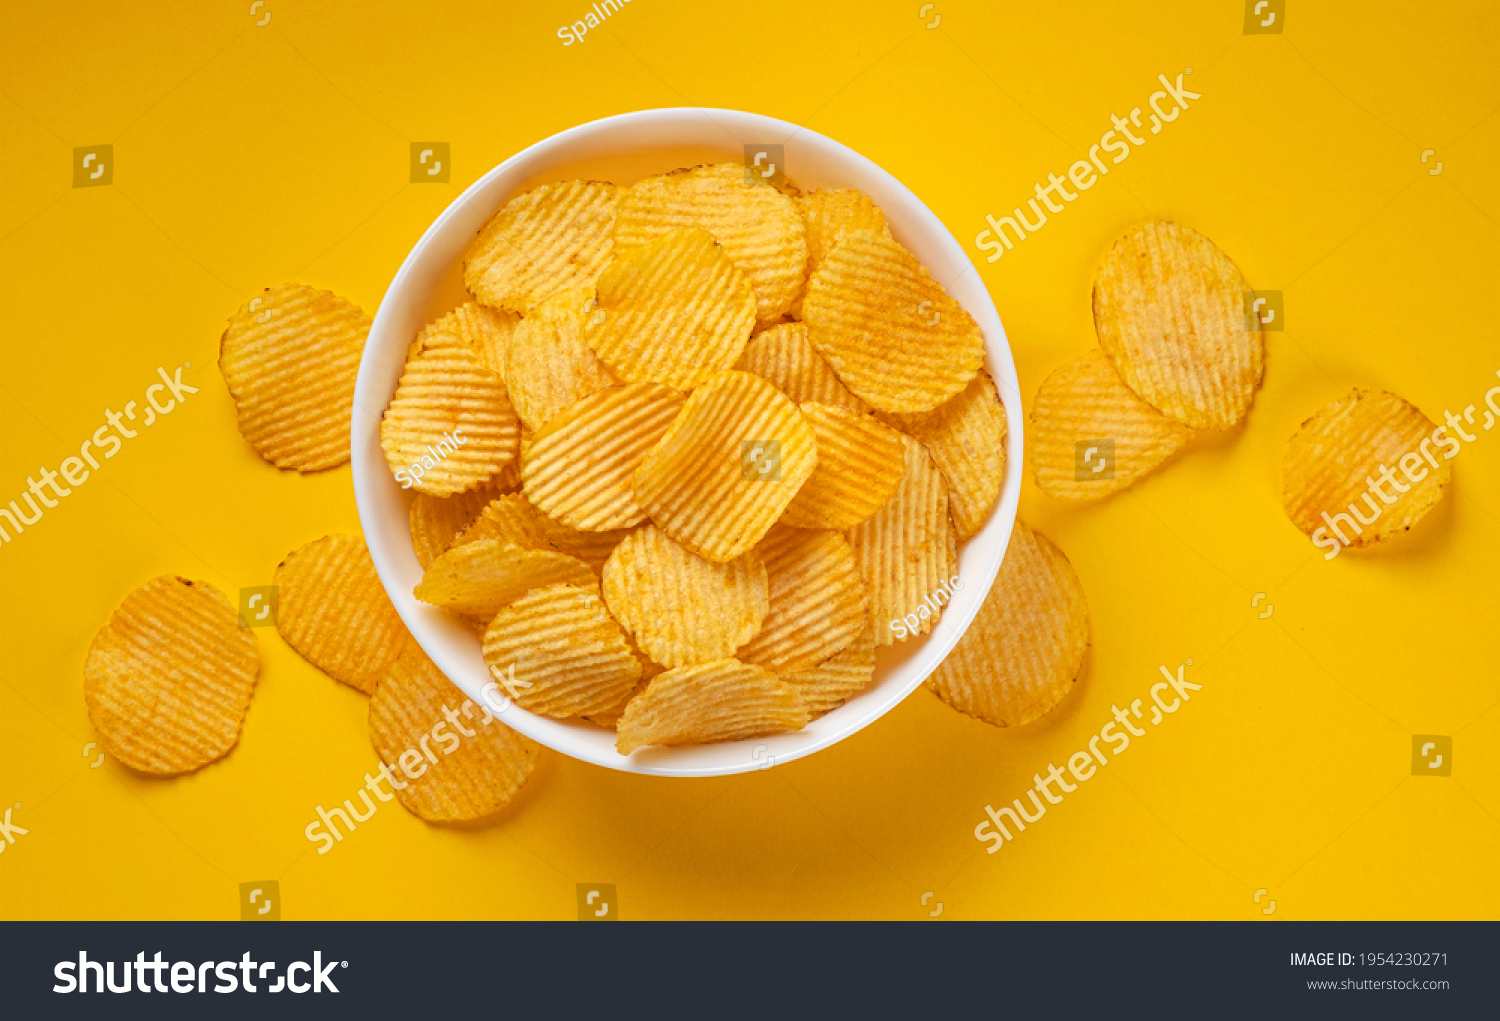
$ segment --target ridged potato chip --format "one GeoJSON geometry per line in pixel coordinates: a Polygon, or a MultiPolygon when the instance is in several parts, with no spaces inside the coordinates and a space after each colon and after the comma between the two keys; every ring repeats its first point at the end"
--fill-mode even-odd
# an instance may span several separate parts
{"type": "Polygon", "coordinates": [[[409,346],[409,356],[414,355],[428,339],[439,334],[462,343],[472,350],[486,367],[505,380],[507,354],[512,337],[520,320],[519,315],[506,310],[491,308],[476,302],[466,302],[431,324],[409,346]]]}
{"type": "Polygon", "coordinates": [[[648,745],[679,746],[740,740],[801,729],[810,717],[796,690],[764,668],[724,658],[712,662],[669,670],[655,677],[644,692],[630,700],[618,724],[617,749],[622,756],[648,745]]]}
{"type": "Polygon", "coordinates": [[[693,552],[717,562],[732,560],[753,547],[787,507],[817,465],[817,446],[813,431],[796,406],[771,384],[750,373],[732,370],[718,374],[692,393],[678,417],[634,473],[634,494],[640,505],[667,534],[693,552]]]}
{"type": "Polygon", "coordinates": [[[380,424],[380,440],[389,467],[400,483],[431,495],[446,496],[467,491],[494,479],[519,454],[520,424],[509,401],[503,379],[485,365],[473,348],[455,337],[446,323],[453,313],[422,331],[380,424]]]}
{"type": "Polygon", "coordinates": [[[769,609],[767,569],[754,550],[726,563],[713,563],[683,548],[655,526],[648,523],[621,542],[605,564],[602,579],[603,597],[608,608],[650,660],[670,668],[729,657],[759,631],[769,609]]]}
{"type": "Polygon", "coordinates": [[[781,521],[795,528],[828,528],[845,531],[868,519],[894,495],[904,474],[905,448],[901,434],[867,414],[840,407],[807,403],[800,409],[817,438],[818,466],[787,507],[781,521]]]}
{"type": "Polygon", "coordinates": [[[409,509],[409,525],[414,549],[420,565],[425,569],[435,559],[450,548],[458,535],[475,522],[487,504],[500,494],[489,486],[450,497],[436,497],[421,493],[417,493],[409,509]]]}
{"type": "Polygon", "coordinates": [[[956,568],[955,541],[949,515],[946,482],[925,449],[918,441],[902,436],[906,449],[904,476],[895,495],[875,515],[850,531],[850,542],[860,562],[861,573],[871,594],[871,612],[878,646],[887,646],[930,631],[951,594],[949,585],[956,568]]]}
{"type": "MultiPolygon", "coordinates": [[[[428,822],[464,822],[488,818],[508,805],[528,780],[542,752],[539,744],[505,726],[481,705],[473,702],[438,670],[420,648],[414,648],[392,666],[369,702],[368,724],[372,744],[389,773],[396,797],[406,809],[428,822]]],[[[376,807],[361,791],[370,813],[376,807]]]]}
{"type": "Polygon", "coordinates": [[[794,200],[805,226],[808,255],[807,273],[812,274],[829,251],[838,244],[862,230],[889,236],[889,229],[883,213],[868,195],[853,189],[820,189],[800,196],[794,200]]]}
{"type": "Polygon", "coordinates": [[[523,489],[528,499],[549,517],[581,531],[606,531],[633,526],[647,517],[633,490],[633,474],[678,416],[686,401],[682,394],[658,383],[645,382],[609,387],[578,402],[548,423],[528,444],[523,454],[523,489]]]}
{"type": "Polygon", "coordinates": [[[596,580],[592,570],[583,562],[557,552],[521,548],[491,537],[449,550],[432,562],[413,594],[420,600],[487,623],[503,608],[535,588],[557,583],[591,586],[596,580]]]}
{"type": "Polygon", "coordinates": [[[506,678],[501,687],[510,687],[515,703],[528,711],[556,718],[567,718],[607,712],[622,702],[636,687],[643,671],[618,624],[608,614],[596,589],[558,583],[533,590],[500,611],[489,625],[483,640],[484,658],[493,675],[506,678]]]}
{"type": "Polygon", "coordinates": [[[520,418],[533,432],[542,429],[550,420],[585,397],[619,382],[582,339],[583,324],[593,310],[593,294],[591,290],[573,289],[555,294],[538,304],[518,325],[508,347],[506,378],[510,399],[520,418]]]}
{"type": "Polygon", "coordinates": [[[1040,386],[1031,411],[1030,455],[1037,486],[1051,496],[1067,499],[1094,499],[1128,487],[1177,452],[1195,436],[1194,430],[1159,413],[1127,387],[1103,352],[1095,350],[1055,370],[1040,386]]]}
{"type": "Polygon", "coordinates": [[[128,595],[92,640],[84,667],[84,694],[89,718],[104,748],[126,766],[162,776],[192,771],[227,754],[236,744],[255,686],[261,660],[252,630],[240,627],[237,611],[222,593],[206,583],[165,575],[154,579],[128,595]]]}
{"type": "Polygon", "coordinates": [[[465,285],[482,303],[524,314],[558,290],[591,287],[611,256],[619,190],[614,184],[576,180],[543,185],[513,198],[485,223],[465,253],[463,271],[465,285]]]}
{"type": "Polygon", "coordinates": [[[382,585],[363,539],[346,535],[327,535],[292,552],[278,566],[272,580],[280,589],[276,626],[280,636],[311,664],[334,679],[370,695],[389,666],[414,642],[382,585]]]}
{"type": "Polygon", "coordinates": [[[1047,714],[1070,691],[1080,671],[1089,643],[1089,622],[1086,596],[1074,568],[1059,548],[1017,519],[1000,570],[978,613],[951,652],[926,683],[946,703],[961,712],[998,727],[1022,726],[1047,714]]]}
{"type": "Polygon", "coordinates": [[[971,381],[983,364],[983,336],[973,318],[930,277],[928,270],[894,239],[883,235],[857,234],[831,249],[810,278],[802,309],[810,343],[828,362],[845,386],[855,395],[877,410],[904,413],[930,410],[957,394],[971,381]]]}
{"type": "Polygon", "coordinates": [[[816,403],[845,407],[858,411],[867,411],[868,407],[843,385],[825,360],[812,347],[807,338],[807,329],[805,323],[793,322],[772,326],[755,335],[747,345],[735,368],[753,373],[773,384],[795,404],[816,403]]]}
{"type": "Polygon", "coordinates": [[[780,678],[796,690],[809,710],[811,718],[815,719],[842,705],[851,697],[868,687],[873,679],[875,666],[876,648],[873,628],[867,624],[852,644],[836,655],[816,666],[803,670],[779,674],[780,678]]]}
{"type": "Polygon", "coordinates": [[[583,340],[615,376],[629,382],[652,381],[682,390],[696,386],[717,371],[731,367],[740,356],[755,324],[755,298],[749,282],[710,233],[700,229],[674,230],[617,254],[597,280],[596,306],[584,322],[583,340]]]}
{"type": "Polygon", "coordinates": [[[617,251],[648,243],[652,238],[677,229],[695,227],[708,231],[719,241],[754,289],[757,321],[771,322],[788,311],[806,279],[807,247],[805,226],[792,199],[773,187],[747,183],[743,166],[736,164],[719,164],[686,169],[638,182],[622,192],[614,235],[617,251]]]}
{"type": "Polygon", "coordinates": [[[893,425],[925,446],[944,477],[948,489],[951,515],[957,530],[956,540],[965,541],[981,530],[997,501],[1004,480],[1007,425],[1004,408],[992,378],[982,370],[958,395],[929,412],[886,416],[893,425]]]}
{"type": "Polygon", "coordinates": [[[1239,268],[1205,236],[1171,221],[1155,221],[1131,229],[1111,247],[1095,274],[1093,292],[1094,320],[1099,341],[1130,390],[1169,418],[1198,429],[1224,430],[1238,423],[1247,412],[1262,378],[1264,347],[1261,329],[1247,330],[1243,296],[1250,288],[1239,268]]]}
{"type": "Polygon", "coordinates": [[[844,650],[868,627],[870,598],[853,551],[845,537],[830,530],[805,531],[777,526],[757,550],[764,563],[768,581],[769,609],[759,631],[735,653],[737,659],[780,673],[809,669],[844,650]]]}
{"type": "Polygon", "coordinates": [[[359,307],[330,292],[291,283],[268,289],[235,313],[221,339],[219,366],[235,405],[239,430],[258,454],[280,468],[312,473],[342,465],[350,460],[350,440],[355,379],[371,321],[359,307]]]}
{"type": "Polygon", "coordinates": [[[1283,504],[1293,523],[1317,542],[1317,532],[1324,532],[1327,542],[1317,544],[1335,551],[1341,538],[1345,546],[1365,547],[1410,530],[1440,499],[1453,474],[1447,459],[1458,454],[1458,440],[1448,435],[1436,441],[1438,426],[1410,403],[1389,392],[1356,388],[1304,422],[1288,442],[1283,461],[1283,504]],[[1437,447],[1452,447],[1451,452],[1437,454],[1437,447]]]}
{"type": "Polygon", "coordinates": [[[542,516],[522,494],[508,494],[496,498],[484,508],[477,520],[456,537],[450,549],[483,539],[498,539],[509,545],[530,549],[551,549],[542,516]]]}

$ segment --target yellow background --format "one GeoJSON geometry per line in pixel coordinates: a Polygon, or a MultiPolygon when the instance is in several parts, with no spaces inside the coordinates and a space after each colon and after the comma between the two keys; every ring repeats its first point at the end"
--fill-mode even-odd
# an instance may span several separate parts
{"type": "Polygon", "coordinates": [[[0,856],[0,917],[235,918],[240,881],[279,879],[285,918],[574,917],[576,882],[617,883],[622,917],[929,917],[928,890],[949,917],[1265,918],[1252,895],[1265,887],[1281,918],[1494,917],[1500,910],[1500,693],[1494,657],[1500,565],[1500,435],[1464,447],[1447,497],[1405,542],[1327,563],[1280,510],[1280,451],[1297,424],[1353,385],[1390,388],[1435,417],[1481,399],[1500,364],[1493,293],[1500,274],[1500,7],[1289,1],[1284,35],[1244,36],[1241,2],[1058,5],[967,2],[831,3],[636,1],[573,47],[554,34],[589,9],[584,3],[268,3],[264,28],[239,3],[49,5],[5,0],[0,56],[0,498],[18,496],[40,464],[54,466],[167,366],[201,389],[0,555],[0,800],[29,831],[0,856]],[[242,442],[214,358],[225,319],[259,288],[293,278],[345,294],[372,312],[403,257],[431,220],[471,181],[524,146],[590,118],[680,104],[748,109],[809,126],[866,154],[916,191],[964,242],[1071,163],[1121,115],[1186,68],[1202,100],[996,265],[974,255],[1007,329],[1027,402],[1047,372],[1094,344],[1088,288],[1095,259],[1132,222],[1170,216],[1203,231],[1235,258],[1255,287],[1285,291],[1287,331],[1269,333],[1266,378],[1247,423],[1102,504],[1062,504],[1025,485],[1021,515],[1067,552],[1088,590],[1094,643],[1083,678],[1065,704],[1041,723],[1008,733],[958,715],[923,689],[869,729],[809,759],[733,778],[686,780],[634,777],[548,755],[519,803],[498,824],[475,830],[432,828],[392,804],[324,857],[302,836],[315,808],[352,796],[373,764],[363,696],[318,674],[269,630],[258,630],[263,671],[239,744],[225,760],[178,780],[145,779],[112,761],[90,770],[80,671],[90,637],[131,589],[164,572],[207,580],[228,594],[265,583],[285,553],[327,532],[359,530],[347,468],[308,478],[276,472],[242,442]],[[1158,677],[1191,657],[1203,692],[996,856],[971,835],[986,803],[1009,802],[1158,677]],[[112,186],[71,189],[72,148],[109,142],[117,160],[112,186]],[[451,184],[408,184],[410,142],[451,142],[451,184]],[[1452,777],[1411,777],[1411,734],[1453,736],[1452,777]]]}

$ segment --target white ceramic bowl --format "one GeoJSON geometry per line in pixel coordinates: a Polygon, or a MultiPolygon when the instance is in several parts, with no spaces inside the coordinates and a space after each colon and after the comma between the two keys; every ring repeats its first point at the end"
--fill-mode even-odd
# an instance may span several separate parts
{"type": "Polygon", "coordinates": [[[867,193],[883,210],[893,233],[976,320],[986,339],[987,367],[998,385],[1008,418],[1007,474],[997,508],[985,528],[960,550],[960,589],[930,635],[881,650],[872,686],[799,732],[738,742],[679,748],[644,748],[627,757],[615,752],[613,731],[534,715],[510,704],[499,717],[509,726],[564,754],[602,766],[656,775],[701,776],[740,773],[795,759],[827,747],[865,727],[905,698],[935,669],[971,621],[998,570],[1017,509],[1023,458],[1023,428],[1015,370],[1003,327],[986,290],[959,243],[923,202],[887,172],[843,145],[796,125],[758,115],[728,110],[681,108],[649,110],[609,117],[569,129],[525,149],[481,177],[444,211],[412,249],[389,287],[374,320],[358,376],[353,427],[353,480],[359,514],[375,567],[405,624],[439,668],[478,703],[490,681],[476,636],[442,611],[416,600],[412,594],[422,575],[408,532],[408,499],[387,467],[377,436],[380,416],[396,389],[408,343],[424,324],[465,300],[459,269],[464,248],[487,218],[514,194],[548,181],[583,177],[628,183],[640,177],[706,161],[741,161],[745,144],[784,144],[787,175],[802,188],[851,187],[867,193]]]}

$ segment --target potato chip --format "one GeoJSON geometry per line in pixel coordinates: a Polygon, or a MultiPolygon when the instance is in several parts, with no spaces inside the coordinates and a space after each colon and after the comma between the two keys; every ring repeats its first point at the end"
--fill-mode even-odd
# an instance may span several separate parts
{"type": "Polygon", "coordinates": [[[566,181],[541,186],[513,198],[486,222],[465,252],[463,270],[465,286],[484,304],[525,314],[540,302],[560,290],[591,287],[611,256],[619,189],[613,183],[566,181]]]}
{"type": "Polygon", "coordinates": [[[414,551],[423,570],[437,557],[449,549],[457,536],[476,521],[483,510],[499,493],[489,487],[484,487],[451,497],[436,497],[421,493],[416,494],[409,511],[409,523],[414,551]]]}
{"type": "Polygon", "coordinates": [[[346,535],[329,535],[293,551],[278,565],[272,581],[280,590],[276,625],[281,637],[311,664],[334,679],[369,695],[382,675],[413,641],[384,589],[363,539],[346,535]]]}
{"type": "Polygon", "coordinates": [[[755,299],[749,282],[710,233],[697,229],[676,230],[619,253],[598,278],[596,304],[583,326],[583,340],[616,377],[629,382],[652,381],[679,389],[693,388],[718,370],[729,368],[739,358],[755,324],[755,299]]]}
{"type": "Polygon", "coordinates": [[[588,564],[597,575],[602,573],[603,566],[613,551],[630,533],[630,529],[625,528],[602,531],[585,531],[573,528],[539,513],[539,518],[548,541],[553,548],[588,564]]]}
{"type": "Polygon", "coordinates": [[[817,439],[818,466],[786,509],[781,521],[795,528],[829,528],[844,531],[868,519],[894,495],[904,473],[905,449],[901,434],[867,414],[845,408],[808,403],[800,408],[817,439]]]}
{"type": "Polygon", "coordinates": [[[720,373],[691,394],[678,417],[634,473],[635,499],[667,534],[693,552],[717,562],[732,560],[756,545],[814,471],[818,456],[814,432],[799,410],[771,384],[750,373],[732,370],[720,373]]]}
{"type": "Polygon", "coordinates": [[[283,284],[251,300],[232,317],[221,339],[219,365],[236,408],[239,431],[262,457],[280,468],[314,473],[349,462],[353,399],[356,376],[371,321],[360,308],[338,295],[299,284],[283,284]]]}
{"type": "Polygon", "coordinates": [[[681,393],[657,383],[645,382],[609,387],[578,402],[548,423],[525,448],[522,471],[524,493],[530,501],[549,517],[582,531],[605,531],[632,526],[643,520],[647,513],[634,494],[632,475],[678,416],[686,400],[681,393]]]}
{"type": "Polygon", "coordinates": [[[1289,440],[1283,460],[1283,504],[1291,521],[1323,547],[1337,551],[1339,540],[1346,546],[1365,547],[1410,530],[1440,499],[1453,474],[1447,459],[1458,455],[1458,441],[1450,435],[1437,442],[1438,426],[1410,403],[1390,392],[1355,389],[1304,422],[1289,440]],[[1318,532],[1324,533],[1325,542],[1317,541],[1318,532]]]}
{"type": "Polygon", "coordinates": [[[622,702],[636,687],[643,671],[618,624],[608,614],[595,587],[558,584],[534,589],[499,612],[490,624],[483,641],[485,663],[522,709],[557,719],[607,712],[622,702]]]}
{"type": "Polygon", "coordinates": [[[486,506],[476,521],[456,537],[450,549],[486,538],[498,539],[506,544],[528,549],[552,549],[543,522],[544,518],[522,494],[508,494],[497,498],[486,506]]]}
{"type": "Polygon", "coordinates": [[[645,244],[655,237],[682,228],[700,228],[714,235],[754,288],[757,321],[770,322],[788,311],[806,279],[807,247],[805,226],[792,199],[775,188],[747,182],[744,168],[737,164],[720,164],[676,171],[666,175],[643,180],[622,191],[614,236],[617,252],[645,244]]]}
{"type": "Polygon", "coordinates": [[[888,412],[928,411],[959,393],[974,377],[983,364],[983,336],[973,318],[934,281],[921,263],[891,237],[861,233],[831,248],[810,278],[802,308],[810,343],[828,362],[849,391],[873,407],[888,412]]]}
{"type": "Polygon", "coordinates": [[[906,450],[904,475],[896,493],[873,517],[852,529],[849,540],[860,562],[861,573],[871,594],[871,612],[878,646],[887,646],[930,631],[951,596],[951,582],[956,570],[955,543],[949,515],[946,482],[921,443],[903,435],[906,450]]]}
{"type": "Polygon", "coordinates": [[[1247,412],[1262,378],[1264,347],[1261,329],[1247,329],[1243,298],[1250,288],[1238,267],[1204,235],[1170,221],[1155,221],[1134,228],[1114,243],[1095,273],[1093,292],[1094,319],[1100,343],[1131,390],[1167,417],[1195,428],[1224,430],[1239,422],[1247,412]]]}
{"type": "Polygon", "coordinates": [[[89,718],[104,749],[127,766],[148,773],[165,775],[190,772],[227,754],[235,745],[255,687],[261,659],[253,632],[240,626],[236,609],[221,592],[204,582],[163,575],[130,593],[92,640],[84,668],[84,694],[89,718]]]}
{"type": "Polygon", "coordinates": [[[1022,726],[1050,712],[1073,687],[1089,644],[1089,619],[1085,592],[1071,564],[1058,547],[1016,519],[1000,570],[978,613],[953,650],[926,682],[944,702],[961,712],[1000,727],[1022,726]]]}
{"type": "Polygon", "coordinates": [[[889,229],[883,213],[868,195],[853,189],[820,189],[795,198],[796,205],[805,225],[808,254],[807,274],[815,272],[820,262],[833,247],[862,230],[889,236],[889,229]]]}
{"type": "MultiPolygon", "coordinates": [[[[487,818],[507,806],[529,778],[542,752],[539,744],[501,724],[483,705],[474,702],[444,676],[419,647],[412,649],[393,665],[370,700],[368,717],[371,740],[402,806],[429,822],[461,822],[487,818]]],[[[357,797],[366,803],[366,818],[376,806],[362,790],[357,797]]],[[[345,804],[358,817],[352,801],[345,804]]]]}
{"type": "Polygon", "coordinates": [[[602,593],[609,611],[631,635],[638,647],[655,662],[670,667],[706,662],[729,656],[759,631],[769,609],[767,571],[759,555],[752,551],[726,563],[713,563],[682,548],[657,527],[649,524],[632,533],[613,552],[603,568],[602,593]]]}
{"type": "Polygon", "coordinates": [[[1067,499],[1092,499],[1126,488],[1184,447],[1196,435],[1194,430],[1159,413],[1128,388],[1104,353],[1096,349],[1054,371],[1042,383],[1032,407],[1030,449],[1033,472],[1040,489],[1052,496],[1067,499]]]}
{"type": "Polygon", "coordinates": [[[518,454],[520,437],[519,422],[511,406],[503,379],[484,365],[472,347],[456,338],[446,325],[452,314],[423,330],[380,425],[381,443],[388,465],[399,483],[433,495],[446,496],[464,492],[495,478],[518,454]]]}
{"type": "Polygon", "coordinates": [[[740,740],[801,729],[809,720],[808,710],[795,690],[766,669],[727,658],[711,662],[669,670],[654,678],[643,693],[630,700],[618,725],[617,749],[623,756],[646,745],[680,746],[740,740]]]}
{"type": "Polygon", "coordinates": [[[735,368],[754,373],[777,387],[795,404],[816,403],[840,406],[867,412],[867,406],[844,387],[822,356],[815,351],[807,340],[806,324],[796,322],[772,326],[755,335],[747,345],[735,368]]]}
{"type": "Polygon", "coordinates": [[[803,670],[778,674],[780,678],[796,690],[809,710],[811,718],[815,719],[840,706],[851,697],[868,687],[873,679],[875,666],[876,648],[873,628],[867,624],[852,644],[836,655],[816,666],[803,670]]]}
{"type": "Polygon", "coordinates": [[[476,302],[468,302],[454,309],[431,324],[408,347],[408,358],[415,356],[432,337],[440,335],[463,344],[474,352],[485,366],[505,380],[507,352],[520,317],[513,312],[491,308],[476,302]]]}
{"type": "Polygon", "coordinates": [[[559,292],[538,304],[521,322],[511,339],[505,376],[511,401],[522,421],[534,431],[583,398],[619,382],[582,339],[583,323],[593,311],[593,291],[575,289],[559,292]]]}
{"type": "Polygon", "coordinates": [[[806,531],[778,526],[773,532],[791,533],[758,547],[768,578],[769,609],[759,631],[735,653],[737,659],[781,673],[809,669],[844,650],[868,627],[870,599],[851,546],[840,533],[828,530],[806,531]]]}
{"type": "Polygon", "coordinates": [[[420,600],[487,623],[500,610],[535,588],[557,583],[591,586],[597,580],[588,565],[574,558],[556,552],[521,548],[492,537],[452,549],[436,559],[428,568],[414,594],[420,600]]]}

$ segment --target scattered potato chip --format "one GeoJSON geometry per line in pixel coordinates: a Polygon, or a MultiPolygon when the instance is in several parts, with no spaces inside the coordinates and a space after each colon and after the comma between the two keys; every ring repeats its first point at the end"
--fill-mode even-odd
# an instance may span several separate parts
{"type": "Polygon", "coordinates": [[[1435,443],[1438,426],[1410,403],[1390,392],[1355,389],[1305,421],[1289,440],[1283,461],[1283,503],[1293,524],[1315,539],[1321,531],[1332,550],[1341,539],[1345,546],[1365,547],[1410,530],[1440,499],[1453,474],[1447,459],[1456,456],[1458,441],[1450,435],[1435,443]],[[1437,450],[1451,445],[1451,453],[1437,450]]]}
{"type": "Polygon", "coordinates": [[[754,373],[776,386],[795,404],[817,403],[845,407],[860,411],[869,410],[865,404],[847,390],[825,360],[808,343],[806,324],[795,322],[771,326],[753,337],[734,368],[754,373]]]}
{"type": "MultiPolygon", "coordinates": [[[[371,742],[392,778],[391,785],[403,807],[430,823],[482,820],[507,806],[527,781],[540,757],[540,745],[505,726],[481,705],[473,702],[438,670],[420,648],[413,648],[392,666],[370,700],[368,719],[371,742]]],[[[373,813],[375,806],[363,792],[359,794],[373,813]]],[[[353,802],[345,803],[354,812],[353,802]]]]}
{"type": "Polygon", "coordinates": [[[488,307],[476,302],[467,302],[437,320],[414,339],[408,350],[408,356],[412,357],[432,338],[439,335],[462,343],[474,352],[485,366],[505,380],[507,352],[520,318],[513,312],[488,307]]]}
{"type": "Polygon", "coordinates": [[[831,248],[810,278],[802,308],[810,343],[827,360],[847,389],[873,407],[888,412],[928,411],[960,392],[983,366],[984,340],[975,320],[934,281],[922,264],[895,240],[886,235],[858,234],[831,248]]]}
{"type": "Polygon", "coordinates": [[[524,314],[558,290],[591,287],[610,258],[619,190],[613,183],[566,181],[541,186],[513,198],[485,223],[465,253],[463,271],[465,286],[484,304],[524,314]]]}
{"type": "Polygon", "coordinates": [[[861,573],[871,594],[871,614],[875,628],[877,645],[884,646],[929,632],[951,595],[950,581],[956,572],[956,546],[949,515],[946,484],[931,457],[918,441],[902,436],[906,449],[904,476],[896,493],[875,515],[852,530],[849,541],[859,559],[861,573]]]}
{"type": "Polygon", "coordinates": [[[904,472],[905,450],[901,434],[867,414],[845,408],[808,403],[800,409],[817,438],[818,466],[786,509],[781,521],[795,528],[829,528],[845,531],[868,519],[895,494],[904,472]]]}
{"type": "Polygon", "coordinates": [[[437,557],[449,549],[457,536],[476,521],[483,510],[499,493],[490,487],[484,487],[451,497],[436,497],[423,493],[417,493],[409,509],[409,522],[414,551],[423,570],[437,557]]]}
{"type": "Polygon", "coordinates": [[[883,213],[868,195],[853,189],[820,189],[795,198],[796,205],[805,225],[808,253],[807,273],[812,274],[829,251],[836,245],[859,232],[866,231],[889,236],[889,229],[883,213]]]}
{"type": "Polygon", "coordinates": [[[399,483],[433,495],[446,496],[467,491],[495,478],[518,455],[520,424],[509,401],[503,379],[488,368],[469,345],[455,338],[446,324],[451,315],[423,330],[380,425],[381,443],[388,465],[399,483]]]}
{"type": "Polygon", "coordinates": [[[1194,437],[1196,431],[1161,414],[1134,394],[1121,379],[1109,359],[1097,349],[1055,370],[1041,385],[1032,407],[1030,449],[1033,471],[1039,487],[1051,496],[1067,499],[1095,499],[1126,488],[1176,453],[1194,437]]]}
{"type": "Polygon", "coordinates": [[[737,659],[780,673],[809,669],[844,650],[868,627],[870,598],[853,551],[845,537],[830,530],[807,531],[777,526],[757,551],[762,556],[768,579],[769,609],[759,631],[735,653],[737,659]]]}
{"type": "Polygon", "coordinates": [[[659,235],[683,228],[700,228],[715,236],[754,289],[757,321],[770,322],[788,311],[806,279],[807,248],[805,227],[793,199],[774,188],[746,181],[745,169],[737,164],[719,164],[676,171],[667,175],[645,179],[622,191],[614,241],[618,252],[644,244],[659,235]]]}
{"type": "Polygon", "coordinates": [[[501,540],[505,544],[527,549],[551,549],[542,516],[522,494],[508,494],[497,498],[487,505],[477,520],[456,538],[450,548],[489,538],[501,540]]]}
{"type": "Polygon", "coordinates": [[[276,624],[280,636],[311,664],[334,679],[369,695],[384,673],[413,641],[382,585],[363,539],[346,535],[327,535],[292,552],[278,565],[272,581],[280,590],[276,624]]]}
{"type": "Polygon", "coordinates": [[[804,670],[779,674],[780,678],[796,690],[808,708],[811,718],[815,719],[842,705],[851,697],[869,686],[874,676],[876,649],[873,628],[867,624],[849,647],[821,664],[804,670]]]}
{"type": "Polygon", "coordinates": [[[510,343],[505,377],[511,400],[521,420],[534,431],[542,428],[551,419],[580,400],[618,381],[582,339],[583,324],[593,311],[593,291],[574,289],[558,292],[540,303],[520,322],[510,343]]]}
{"type": "Polygon", "coordinates": [[[506,678],[501,687],[509,687],[516,704],[529,711],[559,719],[607,712],[622,702],[636,687],[643,671],[618,624],[610,618],[596,589],[558,583],[533,590],[497,613],[484,636],[484,658],[493,675],[506,678]]]}
{"type": "Polygon", "coordinates": [[[678,389],[694,388],[718,370],[729,368],[739,358],[755,324],[755,299],[749,282],[709,232],[693,229],[672,231],[618,254],[598,279],[596,305],[583,326],[583,340],[616,377],[629,382],[652,381],[678,389]]]}
{"type": "Polygon", "coordinates": [[[1198,429],[1224,430],[1239,422],[1247,412],[1262,378],[1264,337],[1260,329],[1247,329],[1243,297],[1250,288],[1238,267],[1204,235],[1170,221],[1156,221],[1135,227],[1114,243],[1095,273],[1093,293],[1094,320],[1099,341],[1130,390],[1169,418],[1198,429]]]}
{"type": "Polygon", "coordinates": [[[523,455],[523,486],[526,497],[547,516],[582,531],[606,531],[637,525],[647,514],[634,493],[632,476],[684,407],[684,395],[661,384],[646,382],[610,387],[581,400],[548,423],[528,444],[523,455]]]}
{"type": "Polygon", "coordinates": [[[556,583],[567,583],[586,587],[595,584],[595,576],[586,563],[556,552],[520,548],[490,537],[450,550],[432,562],[414,593],[418,599],[488,623],[500,610],[533,589],[556,583]]]}
{"type": "Polygon", "coordinates": [[[279,468],[313,473],[349,462],[354,385],[371,320],[361,309],[338,295],[299,284],[283,284],[251,300],[232,317],[221,339],[219,365],[236,408],[239,431],[257,452],[279,468]]]}
{"type": "Polygon", "coordinates": [[[818,453],[813,431],[798,409],[770,383],[750,373],[732,370],[720,373],[693,392],[675,421],[633,474],[635,499],[667,534],[693,552],[717,562],[732,560],[753,547],[776,521],[817,466],[818,453]]]}
{"type": "Polygon", "coordinates": [[[943,701],[961,712],[1000,727],[1022,726],[1050,712],[1073,687],[1089,644],[1089,622],[1086,596],[1073,566],[1057,547],[1016,519],[1000,570],[978,613],[952,651],[926,682],[943,701]]]}
{"type": "Polygon", "coordinates": [[[252,696],[261,662],[254,633],[240,626],[236,609],[221,592],[206,583],[165,575],[149,582],[128,595],[92,640],[84,668],[84,694],[89,718],[104,748],[125,765],[144,772],[164,775],[190,772],[227,754],[235,745],[252,696]]]}
{"type": "Polygon", "coordinates": [[[796,690],[763,668],[724,658],[708,663],[668,670],[652,680],[645,691],[629,701],[618,724],[617,750],[624,756],[646,745],[680,746],[740,740],[800,729],[810,717],[796,690]]]}
{"type": "Polygon", "coordinates": [[[759,555],[752,551],[726,563],[713,563],[681,547],[657,527],[648,523],[621,542],[605,564],[602,579],[603,598],[610,612],[630,634],[640,649],[655,662],[670,668],[720,659],[732,654],[760,630],[769,608],[767,571],[759,555]]]}
{"type": "Polygon", "coordinates": [[[581,560],[589,565],[596,574],[601,574],[605,563],[614,550],[630,533],[630,529],[625,528],[602,531],[585,531],[573,528],[544,515],[538,514],[549,544],[558,551],[581,560]]]}

